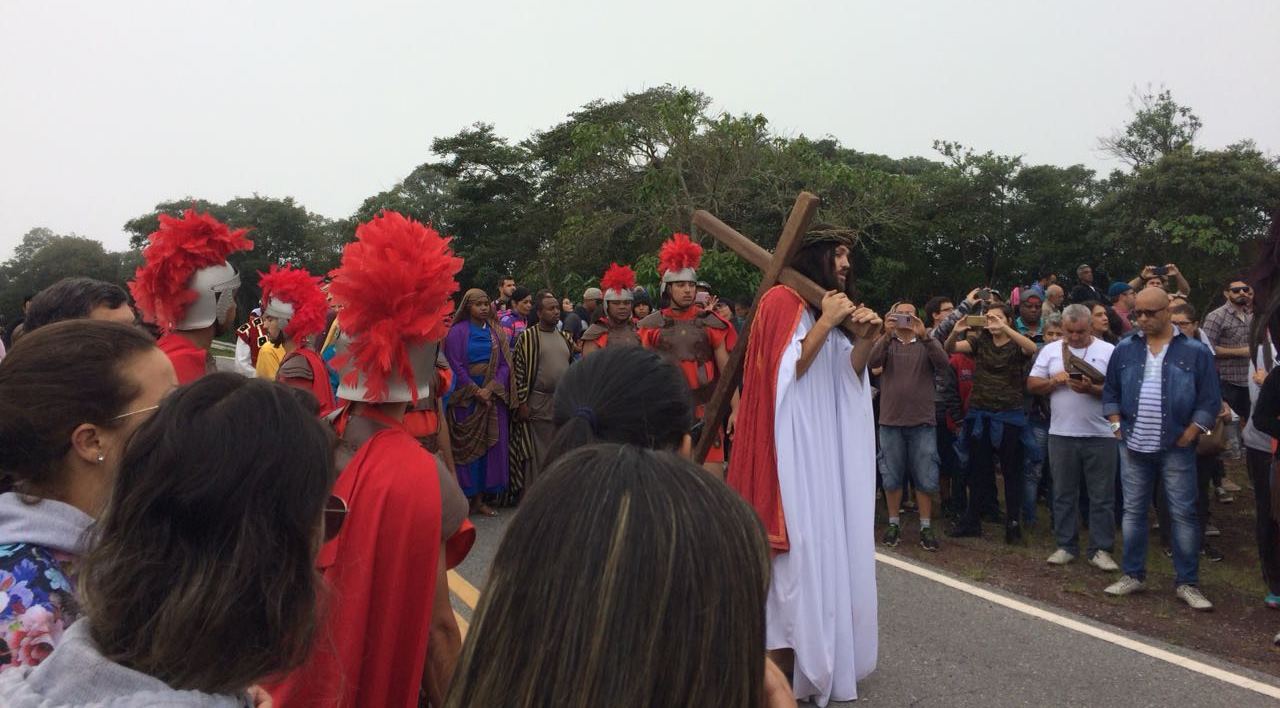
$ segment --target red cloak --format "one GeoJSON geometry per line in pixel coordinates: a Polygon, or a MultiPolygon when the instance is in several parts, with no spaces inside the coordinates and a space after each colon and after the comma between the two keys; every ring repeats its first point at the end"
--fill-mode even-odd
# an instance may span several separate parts
{"type": "Polygon", "coordinates": [[[732,462],[728,467],[726,481],[754,508],[764,524],[771,548],[775,553],[788,552],[789,544],[777,473],[777,457],[774,420],[778,378],[783,353],[789,344],[803,313],[804,301],[795,291],[786,286],[776,285],[761,298],[750,329],[743,375],[743,387],[737,415],[732,462]]]}
{"type": "Polygon", "coordinates": [[[427,652],[441,534],[441,498],[435,458],[401,427],[381,429],[362,446],[337,478],[333,493],[347,501],[349,511],[338,537],[322,549],[318,563],[329,586],[326,614],[306,663],[269,689],[277,706],[367,706],[412,708],[417,705],[427,652]]]}
{"type": "Polygon", "coordinates": [[[312,375],[310,380],[299,378],[292,378],[277,376],[277,381],[311,392],[320,405],[320,416],[325,416],[337,407],[336,399],[333,390],[330,385],[328,372],[322,358],[315,352],[306,348],[299,348],[285,357],[281,364],[281,371],[284,371],[284,363],[296,356],[300,356],[306,359],[310,367],[312,375]]]}
{"type": "Polygon", "coordinates": [[[204,376],[208,371],[208,355],[207,351],[198,347],[185,337],[174,332],[167,332],[161,336],[157,342],[157,346],[168,356],[176,372],[179,385],[184,385],[195,381],[204,376]]]}

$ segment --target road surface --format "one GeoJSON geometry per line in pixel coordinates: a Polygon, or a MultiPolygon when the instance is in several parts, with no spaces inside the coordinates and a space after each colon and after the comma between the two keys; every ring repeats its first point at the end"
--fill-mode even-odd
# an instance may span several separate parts
{"type": "MultiPolygon", "coordinates": [[[[859,702],[831,706],[920,706],[992,708],[1010,706],[1120,706],[1128,708],[1151,706],[1241,707],[1280,705],[1280,681],[1208,656],[1167,645],[1043,605],[921,567],[901,557],[882,552],[877,563],[880,628],[879,664],[876,672],[859,684],[859,702]]],[[[449,576],[454,606],[463,626],[468,623],[491,561],[513,510],[504,510],[499,518],[471,517],[477,528],[477,542],[468,559],[449,576]]],[[[1200,621],[1214,621],[1211,614],[1200,621]]]]}

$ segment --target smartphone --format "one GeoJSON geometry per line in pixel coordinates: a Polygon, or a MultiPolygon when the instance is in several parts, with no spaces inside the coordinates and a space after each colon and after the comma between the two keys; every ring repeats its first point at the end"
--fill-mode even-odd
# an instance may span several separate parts
{"type": "Polygon", "coordinates": [[[695,297],[695,304],[703,306],[707,305],[710,301],[710,294],[706,292],[698,292],[695,297]]]}
{"type": "Polygon", "coordinates": [[[902,328],[911,328],[913,325],[912,317],[910,315],[902,314],[891,315],[891,322],[895,327],[902,328]]]}
{"type": "Polygon", "coordinates": [[[1069,378],[1075,380],[1084,380],[1084,374],[1079,372],[1069,372],[1069,378]]]}
{"type": "Polygon", "coordinates": [[[983,315],[972,315],[973,314],[965,316],[966,324],[970,327],[984,327],[986,324],[986,317],[983,315]]]}
{"type": "Polygon", "coordinates": [[[978,300],[983,301],[990,299],[991,292],[989,288],[983,288],[978,290],[977,295],[978,300]]]}
{"type": "Polygon", "coordinates": [[[1168,272],[1167,266],[1155,266],[1152,272],[1154,276],[1166,276],[1168,272]]]}

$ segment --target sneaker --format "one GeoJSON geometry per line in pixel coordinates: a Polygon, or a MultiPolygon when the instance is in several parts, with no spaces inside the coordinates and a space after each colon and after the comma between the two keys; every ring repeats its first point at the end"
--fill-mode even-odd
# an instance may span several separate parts
{"type": "Polygon", "coordinates": [[[1220,486],[1216,488],[1217,502],[1224,504],[1234,503],[1234,498],[1224,487],[1220,486]]]}
{"type": "Polygon", "coordinates": [[[1110,554],[1110,553],[1104,550],[1097,550],[1089,560],[1090,564],[1099,569],[1106,572],[1114,572],[1120,569],[1118,565],[1110,554]]]}
{"type": "Polygon", "coordinates": [[[1280,596],[1269,592],[1264,599],[1264,603],[1268,608],[1275,609],[1280,609],[1280,596]]]}
{"type": "Polygon", "coordinates": [[[1222,553],[1206,543],[1201,547],[1200,555],[1210,562],[1219,562],[1223,560],[1224,556],[1222,553]]]}
{"type": "Polygon", "coordinates": [[[1225,478],[1221,486],[1224,490],[1232,493],[1241,492],[1242,488],[1229,478],[1225,478]]]}
{"type": "Polygon", "coordinates": [[[1209,537],[1217,537],[1221,536],[1221,532],[1215,525],[1206,523],[1204,530],[1204,536],[1209,537]]]}
{"type": "Polygon", "coordinates": [[[1178,598],[1182,600],[1193,609],[1200,611],[1208,611],[1213,609],[1212,603],[1206,599],[1196,586],[1183,584],[1177,587],[1175,593],[1178,598]]]}
{"type": "Polygon", "coordinates": [[[1163,554],[1168,558],[1173,558],[1173,549],[1169,546],[1164,546],[1162,549],[1163,554]]]}
{"type": "Polygon", "coordinates": [[[937,552],[940,547],[934,531],[932,527],[920,529],[920,539],[919,543],[920,547],[927,551],[933,552],[937,552]]]}
{"type": "Polygon", "coordinates": [[[1075,560],[1076,556],[1064,549],[1057,549],[1047,560],[1048,564],[1061,566],[1065,565],[1075,560]]]}
{"type": "Polygon", "coordinates": [[[1020,543],[1022,540],[1022,532],[1020,524],[1016,521],[1013,521],[1006,524],[1005,535],[1005,540],[1006,544],[1011,544],[1020,543]]]}
{"type": "Polygon", "coordinates": [[[890,523],[882,539],[882,543],[889,547],[896,547],[899,543],[901,533],[899,525],[890,523]]]}
{"type": "Polygon", "coordinates": [[[1144,591],[1146,587],[1144,582],[1128,575],[1123,575],[1118,581],[1107,587],[1104,591],[1106,594],[1114,596],[1126,596],[1133,593],[1144,591]]]}

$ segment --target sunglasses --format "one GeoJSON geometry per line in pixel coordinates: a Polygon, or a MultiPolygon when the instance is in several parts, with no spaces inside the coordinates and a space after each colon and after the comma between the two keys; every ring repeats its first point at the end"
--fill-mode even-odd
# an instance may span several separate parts
{"type": "Polygon", "coordinates": [[[1229,292],[1236,293],[1247,293],[1251,292],[1251,287],[1247,286],[1242,286],[1238,287],[1231,287],[1229,292]]]}
{"type": "Polygon", "coordinates": [[[347,502],[337,495],[331,495],[328,499],[324,508],[323,523],[323,537],[325,542],[331,541],[339,534],[348,512],[347,502]]]}
{"type": "Polygon", "coordinates": [[[1166,307],[1155,309],[1137,309],[1131,310],[1136,318],[1140,318],[1144,317],[1153,318],[1159,313],[1167,309],[1169,309],[1166,307]]]}

